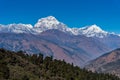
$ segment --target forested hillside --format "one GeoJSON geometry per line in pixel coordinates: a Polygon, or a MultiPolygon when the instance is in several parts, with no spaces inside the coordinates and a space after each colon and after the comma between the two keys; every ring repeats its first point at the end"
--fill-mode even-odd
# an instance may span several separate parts
{"type": "Polygon", "coordinates": [[[53,57],[45,57],[41,54],[37,55],[35,54],[31,55],[25,54],[21,51],[17,52],[14,52],[3,49],[0,49],[0,80],[120,80],[119,78],[113,75],[107,74],[103,74],[93,73],[84,69],[80,69],[79,67],[75,66],[72,65],[74,64],[69,64],[64,61],[57,60],[52,58],[53,57]]]}

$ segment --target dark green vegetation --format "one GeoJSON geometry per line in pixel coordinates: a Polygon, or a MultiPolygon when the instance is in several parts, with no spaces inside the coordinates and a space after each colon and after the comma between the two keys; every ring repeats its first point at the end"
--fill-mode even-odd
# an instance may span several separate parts
{"type": "Polygon", "coordinates": [[[56,60],[55,58],[53,61],[52,57],[45,57],[44,59],[42,54],[36,55],[29,55],[25,54],[21,51],[17,52],[13,52],[2,49],[0,49],[0,80],[120,80],[118,77],[111,75],[107,74],[103,74],[93,73],[84,69],[80,69],[79,67],[74,67],[73,64],[69,64],[64,61],[56,60]]]}

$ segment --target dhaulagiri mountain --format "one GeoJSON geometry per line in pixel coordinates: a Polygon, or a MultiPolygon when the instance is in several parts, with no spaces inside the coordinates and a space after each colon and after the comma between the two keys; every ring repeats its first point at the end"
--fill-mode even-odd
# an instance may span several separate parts
{"type": "Polygon", "coordinates": [[[66,25],[63,23],[58,21],[55,17],[51,16],[50,16],[43,18],[39,19],[37,23],[33,26],[30,24],[24,24],[20,23],[18,24],[14,24],[2,25],[1,23],[0,28],[0,32],[3,33],[28,33],[35,34],[39,34],[45,31],[52,29],[56,29],[61,31],[67,33],[74,35],[83,35],[87,37],[95,37],[102,38],[108,36],[109,34],[113,34],[111,33],[109,33],[103,30],[98,26],[94,24],[95,25],[88,26],[81,28],[70,28],[66,25]]]}
{"type": "Polygon", "coordinates": [[[120,80],[117,76],[109,74],[99,73],[94,73],[90,71],[88,71],[84,69],[80,69],[80,68],[76,66],[72,66],[74,65],[72,64],[67,63],[63,60],[64,61],[53,59],[52,55],[51,57],[48,56],[44,57],[43,54],[40,53],[39,55],[35,54],[31,55],[26,54],[21,51],[16,52],[10,51],[4,49],[0,49],[0,80],[120,80]]]}
{"type": "Polygon", "coordinates": [[[33,26],[30,24],[21,24],[23,23],[16,24],[0,25],[0,48],[4,48],[8,50],[15,51],[19,51],[21,50],[29,54],[36,54],[43,53],[43,55],[48,56],[53,56],[54,59],[63,60],[64,60],[69,63],[73,63],[75,65],[82,67],[86,64],[85,63],[98,57],[103,54],[112,50],[120,47],[120,36],[116,34],[110,33],[101,29],[100,27],[94,24],[94,25],[82,27],[83,28],[71,28],[69,27],[65,24],[59,21],[54,17],[53,16],[49,16],[44,18],[39,19],[37,23],[33,26]]]}
{"type": "Polygon", "coordinates": [[[113,74],[120,77],[120,48],[116,49],[101,56],[90,62],[88,63],[90,64],[86,65],[86,69],[87,69],[94,72],[96,71],[100,73],[108,73],[113,74]]]}

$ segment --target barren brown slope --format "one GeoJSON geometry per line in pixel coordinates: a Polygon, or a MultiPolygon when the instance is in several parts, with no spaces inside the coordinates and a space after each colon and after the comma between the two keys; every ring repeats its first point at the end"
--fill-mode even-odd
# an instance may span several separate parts
{"type": "Polygon", "coordinates": [[[108,73],[114,74],[120,77],[120,49],[116,49],[116,50],[110,52],[106,54],[105,54],[102,56],[94,60],[88,65],[85,67],[88,69],[94,71],[108,73]]]}

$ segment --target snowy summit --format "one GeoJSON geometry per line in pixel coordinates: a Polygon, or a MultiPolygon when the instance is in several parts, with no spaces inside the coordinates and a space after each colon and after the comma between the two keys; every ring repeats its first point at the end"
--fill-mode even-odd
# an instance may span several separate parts
{"type": "Polygon", "coordinates": [[[107,36],[108,32],[107,32],[103,30],[98,26],[95,24],[90,26],[82,28],[81,27],[81,32],[82,34],[87,36],[88,37],[97,37],[102,38],[106,36],[107,36]]]}
{"type": "Polygon", "coordinates": [[[49,17],[39,19],[37,23],[36,23],[34,27],[45,27],[50,28],[59,24],[60,23],[56,18],[52,16],[47,16],[49,17]]]}

